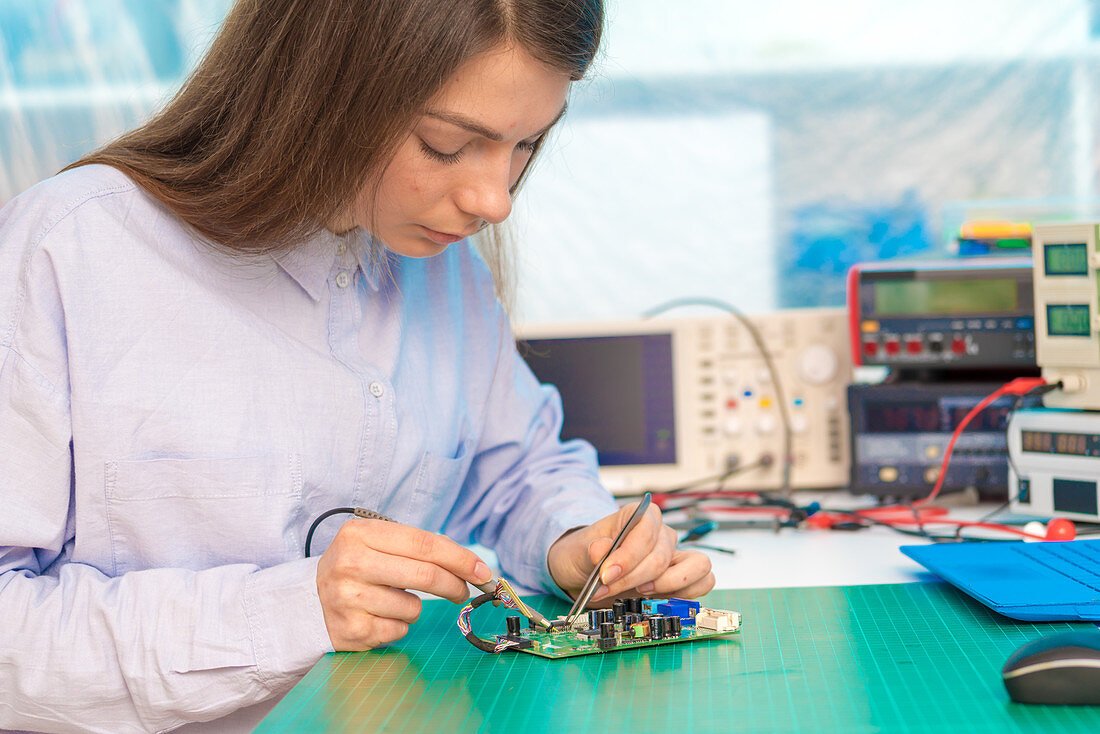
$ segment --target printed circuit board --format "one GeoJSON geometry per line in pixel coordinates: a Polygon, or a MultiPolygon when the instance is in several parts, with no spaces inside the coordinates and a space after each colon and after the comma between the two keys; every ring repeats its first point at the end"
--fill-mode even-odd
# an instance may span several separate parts
{"type": "Polygon", "coordinates": [[[554,629],[548,632],[532,628],[523,629],[519,616],[507,617],[508,634],[494,636],[498,643],[507,644],[509,649],[548,658],[561,658],[735,635],[741,630],[741,615],[737,612],[702,607],[699,602],[680,599],[650,599],[633,598],[616,601],[610,609],[593,610],[579,614],[571,624],[564,616],[550,622],[554,629]]]}

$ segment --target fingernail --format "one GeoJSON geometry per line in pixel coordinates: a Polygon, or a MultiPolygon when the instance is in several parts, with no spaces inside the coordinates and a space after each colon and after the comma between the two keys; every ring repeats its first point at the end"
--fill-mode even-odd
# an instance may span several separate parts
{"type": "Polygon", "coordinates": [[[638,591],[643,594],[647,594],[652,593],[655,589],[655,583],[649,582],[639,586],[638,591]]]}
{"type": "Polygon", "coordinates": [[[622,573],[621,567],[617,565],[612,565],[604,570],[602,577],[603,584],[610,584],[620,577],[622,573]]]}
{"type": "Polygon", "coordinates": [[[597,600],[601,599],[607,595],[609,591],[609,587],[605,585],[601,585],[597,590],[593,596],[593,600],[597,600]]]}
{"type": "Polygon", "coordinates": [[[488,566],[483,562],[479,561],[475,566],[474,573],[475,571],[475,578],[478,583],[484,583],[488,581],[492,578],[492,573],[488,566]]]}

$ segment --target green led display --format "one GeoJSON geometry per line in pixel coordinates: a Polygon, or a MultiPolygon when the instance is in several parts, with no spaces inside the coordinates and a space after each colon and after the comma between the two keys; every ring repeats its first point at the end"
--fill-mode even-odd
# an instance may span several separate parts
{"type": "Polygon", "coordinates": [[[1068,304],[1066,305],[1047,305],[1046,309],[1047,317],[1047,332],[1048,336],[1073,337],[1087,337],[1091,336],[1089,309],[1088,305],[1068,304]]]}
{"type": "Polygon", "coordinates": [[[1087,245],[1083,243],[1069,243],[1044,245],[1044,267],[1046,276],[1084,276],[1088,274],[1088,260],[1087,245]]]}
{"type": "Polygon", "coordinates": [[[966,280],[886,280],[875,282],[874,287],[875,314],[879,316],[893,316],[934,314],[941,315],[985,313],[990,314],[1015,313],[1018,309],[1018,282],[1014,279],[973,278],[966,280]]]}

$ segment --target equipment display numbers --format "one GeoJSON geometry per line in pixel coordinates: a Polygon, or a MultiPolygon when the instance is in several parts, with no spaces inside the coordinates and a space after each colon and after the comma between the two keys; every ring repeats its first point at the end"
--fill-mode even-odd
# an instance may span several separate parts
{"type": "Polygon", "coordinates": [[[1043,246],[1044,258],[1044,268],[1046,276],[1084,276],[1088,274],[1088,262],[1087,245],[1083,243],[1069,243],[1067,244],[1049,244],[1043,246]]]}
{"type": "Polygon", "coordinates": [[[1047,321],[1047,332],[1048,336],[1090,337],[1091,333],[1089,306],[1081,304],[1046,305],[1047,321]]]}
{"type": "Polygon", "coordinates": [[[1030,453],[1052,454],[1086,456],[1100,456],[1100,436],[1093,434],[1023,430],[1021,434],[1021,443],[1022,451],[1030,453]]]}

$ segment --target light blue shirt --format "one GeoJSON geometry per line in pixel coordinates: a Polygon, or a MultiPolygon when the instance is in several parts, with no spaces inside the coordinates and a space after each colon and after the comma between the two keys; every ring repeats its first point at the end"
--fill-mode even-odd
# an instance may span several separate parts
{"type": "Polygon", "coordinates": [[[316,561],[346,516],[325,520],[313,539],[313,558],[303,558],[303,538],[312,519],[330,507],[358,506],[496,550],[505,574],[524,586],[555,590],[545,564],[549,547],[564,531],[614,512],[616,505],[597,481],[594,451],[585,443],[560,443],[561,409],[556,391],[539,385],[518,355],[486,266],[465,241],[428,260],[381,252],[360,229],[341,237],[322,231],[283,257],[217,254],[119,171],[90,165],[47,180],[0,209],[0,620],[0,727],[118,731],[165,730],[189,721],[208,721],[284,693],[331,647],[315,588],[316,561]]]}

